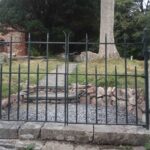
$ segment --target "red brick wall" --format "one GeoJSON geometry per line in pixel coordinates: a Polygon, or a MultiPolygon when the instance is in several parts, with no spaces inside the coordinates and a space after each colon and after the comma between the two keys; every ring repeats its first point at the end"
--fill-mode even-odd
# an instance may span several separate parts
{"type": "MultiPolygon", "coordinates": [[[[25,41],[25,33],[16,31],[11,31],[7,33],[8,34],[3,35],[4,40],[9,43],[11,39],[11,35],[12,37],[12,42],[14,42],[12,45],[12,53],[16,55],[17,56],[22,56],[27,55],[27,49],[25,41]]],[[[1,51],[6,52],[10,52],[10,45],[3,47],[1,45],[0,49],[1,51]]]]}

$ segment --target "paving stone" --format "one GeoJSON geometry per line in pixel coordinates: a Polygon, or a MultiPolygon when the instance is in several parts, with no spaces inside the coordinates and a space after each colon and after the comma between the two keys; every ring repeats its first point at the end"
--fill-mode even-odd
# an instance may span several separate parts
{"type": "Polygon", "coordinates": [[[52,140],[65,141],[69,141],[79,143],[88,143],[92,141],[93,137],[93,129],[91,125],[74,125],[64,126],[64,124],[47,123],[44,123],[46,124],[42,127],[41,132],[41,138],[44,140],[52,140]]]}
{"type": "Polygon", "coordinates": [[[141,146],[142,147],[133,147],[133,150],[145,150],[145,148],[141,146]]]}
{"type": "Polygon", "coordinates": [[[98,146],[88,145],[81,145],[77,146],[73,149],[76,150],[99,150],[99,147],[98,146]]]}
{"type": "Polygon", "coordinates": [[[28,150],[30,146],[30,150],[32,148],[34,150],[42,150],[42,147],[45,145],[41,142],[35,141],[21,141],[19,140],[17,141],[15,146],[16,150],[24,150],[28,148],[28,150]]]}
{"type": "Polygon", "coordinates": [[[74,150],[74,146],[70,144],[63,143],[57,142],[47,142],[43,148],[42,150],[74,150]]]}
{"type": "Polygon", "coordinates": [[[137,146],[141,146],[148,142],[150,138],[150,131],[143,128],[144,127],[132,126],[101,126],[95,125],[94,142],[94,143],[104,145],[128,145],[137,146]]]}
{"type": "Polygon", "coordinates": [[[14,139],[18,138],[18,131],[20,127],[24,122],[21,122],[17,121],[19,122],[11,121],[0,121],[0,139],[14,139]]]}
{"type": "Polygon", "coordinates": [[[4,147],[1,147],[0,145],[0,150],[9,150],[4,147]]]}
{"type": "Polygon", "coordinates": [[[19,138],[22,139],[27,139],[25,140],[30,139],[38,139],[40,136],[41,128],[44,124],[45,123],[37,122],[28,122],[26,123],[22,126],[21,127],[19,131],[19,138]]]}
{"type": "MultiPolygon", "coordinates": [[[[0,139],[0,147],[11,148],[15,148],[15,146],[16,140],[12,140],[4,139],[0,139]]],[[[1,149],[0,148],[0,150],[1,150],[1,149]]]]}

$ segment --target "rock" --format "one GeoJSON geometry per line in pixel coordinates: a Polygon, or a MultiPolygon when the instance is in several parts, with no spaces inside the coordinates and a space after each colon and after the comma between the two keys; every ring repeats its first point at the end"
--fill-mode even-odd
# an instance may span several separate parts
{"type": "Polygon", "coordinates": [[[105,125],[98,126],[100,125],[95,125],[95,130],[94,139],[93,143],[101,145],[131,145],[138,146],[143,145],[149,141],[149,136],[150,138],[149,131],[145,129],[142,128],[144,127],[132,126],[109,126],[109,127],[105,125]]]}
{"type": "Polygon", "coordinates": [[[140,104],[144,101],[144,98],[143,97],[139,97],[137,101],[139,105],[140,104]]]}
{"type": "Polygon", "coordinates": [[[12,94],[11,97],[11,103],[13,103],[17,102],[17,95],[16,94],[12,94]]]}
{"type": "Polygon", "coordinates": [[[128,99],[128,100],[130,104],[135,106],[136,105],[136,101],[134,96],[133,96],[128,99]]]}
{"type": "Polygon", "coordinates": [[[43,144],[42,142],[32,141],[17,141],[15,146],[16,148],[16,150],[22,150],[29,149],[38,150],[42,150],[43,144]]]}
{"type": "Polygon", "coordinates": [[[105,103],[103,98],[98,98],[97,102],[98,104],[98,106],[105,106],[105,103]]]}
{"type": "Polygon", "coordinates": [[[111,95],[111,100],[114,101],[116,101],[116,97],[112,96],[111,95]]]}
{"type": "MultiPolygon", "coordinates": [[[[2,104],[0,105],[2,105],[2,109],[4,109],[8,107],[9,105],[9,99],[7,98],[2,100],[2,104]]],[[[15,95],[11,95],[10,100],[10,105],[16,102],[17,102],[17,96],[15,95]]]]}
{"type": "Polygon", "coordinates": [[[36,123],[32,122],[28,122],[26,123],[20,128],[19,133],[19,138],[25,138],[23,137],[27,138],[38,139],[40,135],[41,128],[43,125],[43,123],[39,122],[34,122],[36,123]],[[33,137],[31,137],[32,134],[33,137]]]}
{"type": "Polygon", "coordinates": [[[0,124],[0,138],[3,139],[17,139],[18,137],[18,131],[21,126],[24,122],[21,122],[17,121],[19,122],[11,121],[13,122],[7,121],[1,121],[0,124]]]}
{"type": "Polygon", "coordinates": [[[114,106],[115,105],[115,101],[113,101],[111,97],[107,96],[107,102],[108,106],[114,106]]]}
{"type": "Polygon", "coordinates": [[[19,138],[22,140],[33,140],[34,138],[35,137],[31,134],[22,134],[22,136],[21,134],[19,138]]]}
{"type": "Polygon", "coordinates": [[[135,114],[135,111],[134,113],[135,109],[132,105],[128,105],[128,112],[133,112],[131,113],[135,114]]]}
{"type": "Polygon", "coordinates": [[[140,146],[138,147],[133,147],[133,150],[145,150],[145,147],[140,146]]]}
{"type": "Polygon", "coordinates": [[[91,100],[91,104],[94,105],[96,105],[96,98],[92,98],[91,100]]]}
{"type": "Polygon", "coordinates": [[[80,125],[72,125],[64,126],[64,124],[52,123],[44,123],[46,124],[42,127],[41,132],[41,139],[46,140],[51,140],[71,142],[78,143],[88,143],[92,141],[93,133],[93,127],[89,125],[90,126],[80,125]]]}
{"type": "Polygon", "coordinates": [[[55,142],[51,141],[53,142],[47,142],[43,148],[41,149],[44,150],[74,150],[74,148],[72,144],[61,143],[59,142],[55,142]]]}
{"type": "MultiPolygon", "coordinates": [[[[3,147],[0,146],[0,150],[8,150],[7,148],[3,147]]],[[[12,149],[8,149],[10,150],[12,149]]]]}
{"type": "Polygon", "coordinates": [[[112,95],[112,87],[108,87],[107,91],[107,95],[110,96],[112,95]]]}
{"type": "Polygon", "coordinates": [[[132,96],[135,95],[135,89],[128,88],[128,98],[130,97],[134,97],[132,96]]]}
{"type": "Polygon", "coordinates": [[[8,107],[8,99],[3,99],[2,102],[2,109],[6,109],[4,108],[8,107]]]}
{"type": "Polygon", "coordinates": [[[118,100],[118,106],[124,108],[126,107],[126,105],[125,101],[118,100]]]}
{"type": "Polygon", "coordinates": [[[79,62],[81,62],[86,61],[86,56],[87,54],[88,60],[87,61],[90,61],[95,60],[99,58],[99,55],[96,53],[94,53],[90,51],[89,50],[86,55],[86,53],[87,52],[81,52],[81,54],[79,55],[75,55],[74,57],[74,61],[79,62]]]}
{"type": "Polygon", "coordinates": [[[145,123],[146,123],[146,114],[144,113],[142,113],[142,122],[145,123]]]}
{"type": "Polygon", "coordinates": [[[87,91],[88,94],[95,93],[96,91],[96,87],[92,86],[93,87],[88,88],[87,91]]]}
{"type": "Polygon", "coordinates": [[[104,88],[100,87],[98,87],[97,91],[98,97],[101,97],[105,95],[105,92],[104,88]]]}
{"type": "Polygon", "coordinates": [[[7,63],[8,63],[8,54],[4,52],[0,52],[0,64],[7,63]]]}
{"type": "Polygon", "coordinates": [[[89,97],[88,95],[86,100],[86,96],[82,96],[81,98],[80,96],[80,104],[86,104],[86,101],[88,105],[89,104],[91,103],[90,99],[90,95],[89,97]]]}
{"type": "Polygon", "coordinates": [[[12,139],[11,140],[9,139],[0,139],[0,150],[3,150],[1,149],[2,147],[7,149],[8,150],[15,150],[15,146],[16,140],[12,139]]]}
{"type": "Polygon", "coordinates": [[[139,109],[143,112],[145,112],[145,106],[146,108],[144,100],[139,106],[138,104],[138,109],[139,109]]]}
{"type": "Polygon", "coordinates": [[[137,114],[139,119],[142,119],[143,115],[143,113],[139,108],[138,110],[138,114],[137,114]]]}
{"type": "Polygon", "coordinates": [[[101,149],[97,146],[93,145],[77,145],[74,150],[99,150],[101,149]]]}

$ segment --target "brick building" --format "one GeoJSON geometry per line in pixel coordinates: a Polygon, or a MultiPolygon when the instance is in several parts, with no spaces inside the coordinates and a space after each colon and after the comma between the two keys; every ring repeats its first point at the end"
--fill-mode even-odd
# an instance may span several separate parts
{"type": "Polygon", "coordinates": [[[23,56],[27,54],[27,49],[25,41],[25,33],[22,31],[20,31],[11,27],[4,27],[4,31],[2,34],[0,31],[0,52],[5,52],[9,53],[10,51],[10,47],[11,35],[12,37],[12,53],[16,55],[17,56],[23,56]]]}

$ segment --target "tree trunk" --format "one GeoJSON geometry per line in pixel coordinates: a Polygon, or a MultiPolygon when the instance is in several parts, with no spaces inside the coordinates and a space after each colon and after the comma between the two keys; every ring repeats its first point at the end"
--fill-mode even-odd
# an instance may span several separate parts
{"type": "MultiPolygon", "coordinates": [[[[101,2],[101,9],[100,18],[101,16],[100,21],[100,43],[105,43],[105,37],[107,37],[107,43],[114,43],[114,14],[115,0],[100,0],[101,2]]],[[[107,47],[107,58],[117,58],[119,57],[119,53],[118,52],[115,44],[108,44],[107,47]]],[[[105,44],[100,44],[99,47],[99,54],[100,58],[104,58],[105,56],[105,44]]]]}

